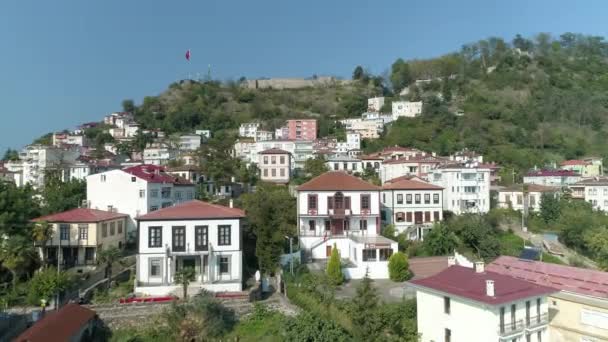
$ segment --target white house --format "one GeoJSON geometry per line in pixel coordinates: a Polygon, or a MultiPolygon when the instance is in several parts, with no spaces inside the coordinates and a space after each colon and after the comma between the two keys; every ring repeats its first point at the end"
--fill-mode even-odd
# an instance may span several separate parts
{"type": "Polygon", "coordinates": [[[62,145],[69,145],[88,146],[88,141],[85,135],[79,134],[72,134],[63,132],[61,133],[53,133],[52,138],[52,145],[58,147],[62,145]]]}
{"type": "Polygon", "coordinates": [[[182,286],[175,283],[175,273],[185,268],[192,268],[195,272],[195,280],[190,283],[189,295],[193,295],[203,289],[216,292],[238,292],[242,290],[242,220],[245,216],[244,210],[236,209],[194,200],[137,217],[138,245],[135,292],[137,294],[158,296],[171,294],[178,295],[182,294],[182,286]]]}
{"type": "Polygon", "coordinates": [[[19,161],[9,161],[4,165],[9,171],[19,173],[23,176],[18,178],[21,180],[22,185],[30,184],[35,188],[40,188],[44,186],[46,171],[53,170],[61,171],[67,165],[74,163],[80,155],[80,148],[69,146],[59,147],[40,145],[28,145],[19,154],[19,161]]]}
{"type": "Polygon", "coordinates": [[[570,189],[572,190],[572,197],[574,198],[583,199],[591,204],[596,209],[608,212],[608,178],[604,177],[596,177],[594,178],[586,179],[570,185],[570,189]]]}
{"type": "Polygon", "coordinates": [[[129,123],[124,126],[124,132],[125,138],[133,138],[138,134],[139,130],[139,125],[136,123],[129,123]]]}
{"type": "Polygon", "coordinates": [[[269,149],[259,153],[261,162],[259,163],[260,175],[260,179],[265,182],[280,183],[284,184],[289,183],[291,170],[291,154],[286,151],[278,149],[269,149]]]}
{"type": "Polygon", "coordinates": [[[382,204],[382,222],[385,224],[393,224],[399,233],[405,232],[410,240],[423,240],[426,233],[431,229],[433,224],[442,220],[443,216],[443,188],[414,178],[404,177],[395,181],[385,183],[382,188],[381,200],[382,204]]]}
{"type": "Polygon", "coordinates": [[[342,269],[346,278],[363,278],[367,269],[370,277],[379,279],[388,278],[388,259],[397,249],[397,243],[380,235],[380,188],[344,172],[336,171],[329,171],[297,187],[298,229],[301,246],[307,258],[315,260],[328,258],[331,254],[332,246],[336,245],[342,258],[347,260],[353,265],[342,269]]]}
{"type": "Polygon", "coordinates": [[[240,125],[239,130],[239,136],[242,137],[247,137],[255,139],[256,137],[256,133],[260,126],[260,123],[252,122],[248,123],[244,123],[240,125]]]}
{"type": "MultiPolygon", "coordinates": [[[[127,214],[133,219],[139,216],[186,201],[193,200],[195,195],[195,185],[183,178],[165,173],[163,167],[152,165],[139,165],[120,170],[114,170],[87,176],[87,203],[90,208],[104,210],[115,211],[127,214]]],[[[134,233],[134,221],[130,220],[127,229],[127,233],[134,233]]]]}
{"type": "Polygon", "coordinates": [[[182,150],[193,151],[198,149],[201,145],[201,136],[196,134],[184,134],[186,135],[181,135],[179,138],[179,149],[182,150]]]}
{"type": "Polygon", "coordinates": [[[550,194],[554,195],[562,190],[558,187],[553,187],[533,184],[527,185],[527,190],[525,195],[523,190],[524,186],[520,183],[515,185],[498,190],[498,207],[503,208],[509,208],[520,211],[525,209],[529,211],[536,212],[540,211],[541,202],[543,194],[550,194]]]}
{"type": "Polygon", "coordinates": [[[385,102],[385,98],[383,97],[375,97],[373,98],[369,98],[368,101],[368,111],[373,112],[380,112],[380,111],[383,106],[385,102]]]}
{"type": "Polygon", "coordinates": [[[423,152],[420,154],[414,155],[406,154],[405,156],[395,159],[384,160],[380,169],[379,175],[382,182],[386,182],[392,179],[407,175],[413,175],[423,179],[428,179],[428,174],[440,165],[446,164],[448,161],[445,159],[436,157],[423,152]]]}
{"type": "MultiPolygon", "coordinates": [[[[236,142],[234,148],[234,156],[241,159],[247,163],[253,163],[259,165],[259,160],[260,152],[273,148],[283,150],[292,154],[294,158],[294,163],[290,166],[294,169],[297,155],[295,154],[296,150],[296,141],[281,140],[265,141],[252,142],[252,141],[243,139],[236,142]]],[[[310,154],[312,157],[312,143],[310,142],[310,154]]],[[[304,141],[299,141],[298,144],[307,143],[304,141]]]]}
{"type": "Polygon", "coordinates": [[[530,172],[524,176],[523,183],[528,184],[533,184],[549,186],[564,187],[576,183],[582,179],[580,175],[574,171],[570,170],[563,170],[539,170],[530,172]]]}
{"type": "Polygon", "coordinates": [[[357,173],[364,172],[364,167],[363,169],[362,163],[360,159],[347,156],[337,156],[328,158],[325,164],[328,170],[337,171],[342,171],[350,173],[357,173]]]}
{"type": "Polygon", "coordinates": [[[157,165],[167,165],[171,160],[175,160],[177,157],[177,150],[170,147],[164,144],[154,144],[145,148],[143,152],[143,158],[144,164],[157,165]]]}
{"type": "Polygon", "coordinates": [[[393,101],[392,104],[392,114],[393,120],[397,120],[400,117],[416,117],[422,114],[422,102],[397,101],[393,101]]]}
{"type": "Polygon", "coordinates": [[[335,148],[336,152],[345,154],[353,150],[360,150],[361,146],[361,137],[360,133],[354,132],[346,132],[346,142],[336,142],[335,148]]]}
{"type": "Polygon", "coordinates": [[[416,290],[418,331],[422,342],[444,341],[448,342],[475,341],[535,342],[550,341],[548,334],[549,310],[548,296],[558,290],[486,270],[483,263],[476,263],[474,268],[454,265],[430,277],[408,282],[416,290]]]}
{"type": "Polygon", "coordinates": [[[458,163],[442,165],[432,171],[429,177],[429,181],[433,184],[440,186],[444,188],[443,199],[443,208],[458,215],[464,213],[470,212],[475,213],[485,213],[489,211],[490,207],[490,169],[483,167],[476,163],[458,163]]]}

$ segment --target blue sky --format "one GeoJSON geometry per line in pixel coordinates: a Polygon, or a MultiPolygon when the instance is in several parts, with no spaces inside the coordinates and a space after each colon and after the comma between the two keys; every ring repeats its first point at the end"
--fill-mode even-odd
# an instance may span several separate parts
{"type": "Polygon", "coordinates": [[[0,2],[0,94],[2,123],[0,127],[0,152],[9,147],[20,147],[46,132],[73,127],[82,122],[97,121],[105,114],[119,109],[122,99],[133,98],[138,104],[145,95],[157,95],[172,82],[198,72],[205,73],[211,63],[213,78],[226,79],[265,77],[306,77],[313,74],[349,77],[358,63],[375,73],[382,73],[397,58],[427,58],[458,50],[462,44],[490,36],[504,37],[510,40],[517,33],[530,36],[543,31],[558,35],[566,31],[606,36],[605,15],[608,5],[605,1],[518,0],[504,1],[471,0],[465,1],[444,0],[408,1],[311,0],[305,1],[278,0],[166,1],[154,0],[138,1],[116,0],[93,1],[71,0],[38,1],[30,0],[5,0],[0,2]],[[183,54],[189,47],[192,51],[192,63],[186,63],[183,54]]]}

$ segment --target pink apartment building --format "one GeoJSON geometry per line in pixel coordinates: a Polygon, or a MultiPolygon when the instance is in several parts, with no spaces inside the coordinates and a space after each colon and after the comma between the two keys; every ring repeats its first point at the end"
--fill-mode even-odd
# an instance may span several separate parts
{"type": "Polygon", "coordinates": [[[296,119],[291,120],[287,120],[288,135],[287,139],[292,140],[317,140],[317,121],[314,119],[301,119],[303,120],[296,119]]]}

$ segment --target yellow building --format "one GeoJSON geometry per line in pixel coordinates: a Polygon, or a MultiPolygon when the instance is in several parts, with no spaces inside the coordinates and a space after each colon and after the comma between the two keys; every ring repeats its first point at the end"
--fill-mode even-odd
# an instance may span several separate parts
{"type": "Polygon", "coordinates": [[[501,256],[489,265],[487,269],[494,272],[512,276],[539,284],[555,288],[561,291],[549,296],[549,342],[608,342],[608,273],[604,272],[522,259],[506,256],[501,256]]]}
{"type": "Polygon", "coordinates": [[[55,266],[59,265],[63,268],[78,266],[88,266],[96,264],[98,251],[112,247],[123,248],[126,241],[126,221],[129,215],[112,212],[85,208],[78,208],[64,212],[41,217],[32,220],[37,223],[45,222],[51,225],[51,237],[46,243],[43,251],[42,244],[38,243],[40,257],[49,264],[55,266]]]}

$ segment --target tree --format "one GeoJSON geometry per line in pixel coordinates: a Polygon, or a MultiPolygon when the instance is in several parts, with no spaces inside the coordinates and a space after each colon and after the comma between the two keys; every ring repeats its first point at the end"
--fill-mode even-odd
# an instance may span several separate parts
{"type": "Polygon", "coordinates": [[[45,221],[39,221],[34,224],[32,231],[32,237],[34,241],[40,245],[40,247],[42,258],[42,262],[44,266],[46,262],[45,255],[46,257],[46,246],[48,242],[52,237],[53,230],[52,225],[45,221]]]}
{"type": "Polygon", "coordinates": [[[558,198],[552,193],[543,193],[541,196],[540,211],[540,215],[543,220],[547,223],[554,222],[559,218],[560,214],[560,202],[558,198]]]}
{"type": "Polygon", "coordinates": [[[432,230],[425,236],[423,243],[423,247],[425,251],[432,255],[445,255],[452,254],[459,243],[458,238],[455,233],[448,228],[447,224],[443,223],[439,223],[434,225],[432,230]]]}
{"type": "Polygon", "coordinates": [[[8,269],[12,276],[12,282],[13,288],[15,288],[22,274],[26,273],[30,269],[37,264],[37,255],[30,240],[21,235],[14,235],[9,238],[3,237],[0,243],[0,262],[4,268],[8,269]]]}
{"type": "Polygon", "coordinates": [[[71,277],[64,271],[59,272],[53,267],[49,267],[35,273],[32,279],[28,283],[28,301],[30,305],[39,305],[41,300],[48,300],[58,293],[67,289],[71,285],[72,281],[71,277]]]}
{"type": "Polygon", "coordinates": [[[134,113],[135,109],[136,108],[133,100],[130,99],[126,99],[122,101],[122,107],[124,112],[133,113],[134,113]]]}
{"type": "Polygon", "coordinates": [[[381,185],[381,181],[377,173],[374,168],[369,167],[365,167],[363,173],[361,176],[362,179],[375,185],[379,186],[381,185]]]}
{"type": "Polygon", "coordinates": [[[407,256],[401,252],[397,252],[392,255],[389,259],[388,267],[389,273],[389,278],[396,282],[402,282],[407,280],[411,277],[411,273],[409,270],[409,265],[407,256]]]}
{"type": "Polygon", "coordinates": [[[412,79],[410,72],[409,66],[403,59],[399,58],[393,64],[391,68],[391,72],[390,79],[393,89],[396,93],[401,90],[407,86],[411,83],[412,79]]]}
{"type": "Polygon", "coordinates": [[[308,178],[313,178],[318,176],[328,171],[329,171],[326,165],[325,159],[321,157],[314,158],[310,158],[305,161],[304,172],[308,178]]]}
{"type": "Polygon", "coordinates": [[[17,150],[15,150],[8,148],[6,151],[2,160],[7,161],[15,161],[19,160],[19,154],[17,150]]]}
{"type": "Polygon", "coordinates": [[[122,251],[117,248],[113,246],[98,252],[97,257],[97,264],[104,266],[105,270],[105,278],[108,278],[107,285],[108,290],[111,284],[112,276],[112,270],[113,264],[117,262],[121,259],[122,255],[122,251]]]}
{"type": "Polygon", "coordinates": [[[174,282],[177,284],[182,285],[183,289],[183,297],[185,301],[188,297],[188,287],[191,282],[195,280],[196,273],[194,269],[190,267],[185,267],[176,272],[174,276],[174,282]]]}
{"type": "Polygon", "coordinates": [[[365,73],[362,67],[362,66],[359,65],[354,69],[352,79],[355,80],[362,80],[365,75],[365,73]]]}
{"type": "Polygon", "coordinates": [[[31,186],[27,185],[23,187],[17,187],[13,182],[0,182],[0,236],[13,236],[17,235],[30,236],[31,225],[30,220],[40,215],[39,208],[39,204],[35,196],[35,192],[31,186]]]}
{"type": "Polygon", "coordinates": [[[71,179],[67,181],[62,181],[59,171],[52,170],[46,173],[44,186],[41,193],[43,198],[42,213],[44,215],[60,212],[80,207],[83,200],[86,200],[86,180],[71,179]]]}
{"type": "Polygon", "coordinates": [[[599,266],[604,270],[608,270],[608,228],[605,227],[601,228],[595,228],[584,234],[584,239],[586,242],[589,249],[594,256],[597,261],[599,266]]]}
{"type": "Polygon", "coordinates": [[[285,333],[284,339],[287,341],[301,341],[316,342],[333,341],[340,342],[351,341],[352,339],[345,330],[333,321],[321,318],[314,314],[307,311],[304,311],[295,317],[287,320],[284,327],[285,333]]]}
{"type": "Polygon", "coordinates": [[[335,243],[332,249],[330,258],[328,262],[326,272],[329,280],[331,284],[336,286],[341,285],[344,281],[344,276],[342,272],[341,266],[341,262],[340,253],[335,243]]]}
{"type": "Polygon", "coordinates": [[[366,274],[357,288],[355,296],[352,301],[351,318],[354,328],[356,337],[361,341],[372,341],[378,338],[382,334],[383,326],[379,316],[376,315],[379,305],[379,301],[377,291],[372,285],[373,281],[369,277],[367,271],[366,274]]]}

